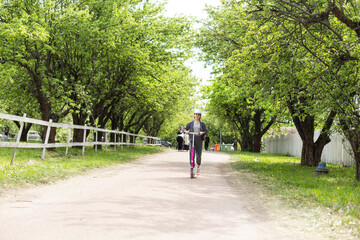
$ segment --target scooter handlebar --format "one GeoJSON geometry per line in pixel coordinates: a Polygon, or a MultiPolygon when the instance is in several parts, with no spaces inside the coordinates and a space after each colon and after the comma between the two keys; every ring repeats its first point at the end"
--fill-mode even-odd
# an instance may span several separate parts
{"type": "Polygon", "coordinates": [[[191,134],[196,135],[200,135],[200,132],[185,132],[185,134],[191,134]]]}

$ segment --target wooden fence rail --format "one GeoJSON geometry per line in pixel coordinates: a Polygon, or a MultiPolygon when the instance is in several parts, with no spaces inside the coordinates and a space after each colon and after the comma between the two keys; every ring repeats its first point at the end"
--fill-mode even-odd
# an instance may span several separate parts
{"type": "Polygon", "coordinates": [[[105,151],[107,150],[107,146],[110,145],[114,146],[115,150],[117,145],[121,145],[122,148],[125,145],[129,146],[132,145],[134,146],[137,145],[160,146],[160,138],[157,137],[147,136],[120,131],[105,129],[79,125],[68,124],[58,123],[54,123],[50,118],[49,122],[30,118],[27,118],[25,113],[22,117],[8,114],[0,113],[0,119],[10,120],[13,121],[17,121],[20,123],[20,127],[16,142],[4,142],[0,141],[0,147],[14,148],[11,164],[13,164],[16,154],[18,148],[43,148],[42,159],[45,159],[46,148],[66,147],[66,156],[68,153],[68,148],[74,146],[82,146],[82,155],[86,154],[85,153],[85,146],[90,145],[94,145],[97,152],[97,145],[105,145],[105,151]],[[24,123],[30,123],[45,126],[47,127],[47,130],[44,143],[38,143],[20,142],[20,137],[22,133],[23,129],[24,123]],[[66,143],[48,143],[49,138],[50,134],[50,130],[52,127],[61,128],[65,128],[69,129],[68,139],[66,143]],[[84,129],[84,135],[83,142],[71,142],[71,137],[72,129],[84,129]],[[86,132],[88,131],[94,131],[96,136],[94,141],[87,141],[86,132]],[[115,135],[114,142],[109,142],[107,138],[108,133],[112,133],[115,135]],[[102,132],[105,133],[104,142],[98,140],[98,132],[102,132]],[[124,143],[124,136],[133,136],[133,142],[128,141],[129,137],[126,137],[124,143]],[[136,137],[142,139],[141,143],[136,143],[135,141],[136,137]],[[116,143],[118,134],[122,135],[121,136],[121,141],[116,143]],[[145,145],[143,139],[147,140],[145,145]]]}

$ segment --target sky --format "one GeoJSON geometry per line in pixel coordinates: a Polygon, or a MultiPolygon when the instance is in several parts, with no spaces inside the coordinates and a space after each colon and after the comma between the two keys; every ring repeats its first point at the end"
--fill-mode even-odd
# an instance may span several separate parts
{"type": "Polygon", "coordinates": [[[220,5],[220,0],[167,0],[168,3],[166,7],[168,17],[169,16],[183,15],[190,16],[195,16],[201,18],[206,18],[206,14],[203,10],[205,9],[205,5],[217,6],[220,5]]]}
{"type": "MultiPolygon", "coordinates": [[[[166,6],[166,11],[167,11],[165,15],[172,17],[179,16],[194,16],[198,18],[206,18],[207,16],[205,10],[205,5],[218,6],[221,4],[220,0],[167,0],[168,4],[166,6]]],[[[206,84],[206,80],[210,79],[211,75],[212,67],[204,67],[205,63],[204,62],[200,62],[195,59],[191,59],[187,62],[187,66],[192,69],[194,75],[202,80],[202,82],[206,84]]]]}

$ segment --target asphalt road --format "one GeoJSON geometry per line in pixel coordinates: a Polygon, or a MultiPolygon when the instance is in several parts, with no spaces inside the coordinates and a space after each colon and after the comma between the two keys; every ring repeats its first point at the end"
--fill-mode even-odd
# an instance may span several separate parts
{"type": "Polygon", "coordinates": [[[219,240],[234,239],[240,240],[265,239],[300,239],[286,224],[273,219],[266,209],[257,202],[247,196],[245,192],[235,188],[227,181],[226,174],[222,169],[228,162],[228,155],[214,152],[203,152],[203,163],[200,176],[194,179],[189,179],[188,153],[169,150],[161,154],[151,155],[133,163],[118,166],[107,169],[95,170],[83,176],[76,177],[53,184],[40,186],[18,192],[0,200],[0,240],[71,240],[154,239],[158,240],[189,239],[219,240]]]}

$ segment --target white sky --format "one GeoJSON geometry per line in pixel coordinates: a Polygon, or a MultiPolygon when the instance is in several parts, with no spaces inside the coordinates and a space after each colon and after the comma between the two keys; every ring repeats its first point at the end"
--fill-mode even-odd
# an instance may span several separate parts
{"type": "Polygon", "coordinates": [[[206,18],[206,14],[203,10],[205,9],[205,5],[217,6],[220,5],[220,0],[167,0],[168,3],[166,7],[168,16],[184,15],[191,16],[195,16],[201,18],[206,18]]]}
{"type": "MultiPolygon", "coordinates": [[[[167,11],[165,15],[172,17],[175,16],[193,16],[199,18],[206,18],[205,5],[218,6],[221,4],[220,0],[167,0],[168,4],[166,6],[167,11]]],[[[204,68],[205,62],[200,62],[195,59],[191,59],[187,64],[193,71],[194,75],[202,80],[204,84],[210,78],[210,74],[212,70],[211,67],[204,68]]]]}

